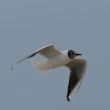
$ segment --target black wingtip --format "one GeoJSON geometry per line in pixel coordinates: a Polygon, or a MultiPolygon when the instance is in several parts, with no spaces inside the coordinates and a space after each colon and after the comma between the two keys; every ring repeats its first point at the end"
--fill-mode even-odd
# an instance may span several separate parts
{"type": "Polygon", "coordinates": [[[70,102],[70,99],[67,95],[67,101],[70,102]]]}

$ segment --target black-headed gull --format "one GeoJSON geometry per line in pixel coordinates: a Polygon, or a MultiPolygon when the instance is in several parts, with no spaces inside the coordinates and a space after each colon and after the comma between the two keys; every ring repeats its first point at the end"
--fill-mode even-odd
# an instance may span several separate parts
{"type": "MultiPolygon", "coordinates": [[[[68,101],[70,101],[70,98],[75,95],[81,84],[83,80],[86,70],[86,60],[78,57],[76,57],[82,54],[76,52],[73,50],[60,51],[55,48],[53,44],[51,44],[46,46],[45,46],[24,58],[17,62],[18,64],[27,59],[29,59],[33,57],[38,54],[39,54],[45,57],[47,59],[45,60],[40,61],[36,62],[33,62],[36,67],[40,70],[47,70],[59,67],[64,66],[68,67],[70,70],[70,74],[68,87],[67,96],[66,96],[68,101]]],[[[13,69],[12,67],[11,69],[13,69]]]]}

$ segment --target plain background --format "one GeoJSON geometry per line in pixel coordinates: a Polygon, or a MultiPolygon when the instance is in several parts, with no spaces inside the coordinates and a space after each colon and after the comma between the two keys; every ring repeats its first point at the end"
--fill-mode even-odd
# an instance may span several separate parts
{"type": "Polygon", "coordinates": [[[76,110],[110,110],[110,47],[110,0],[0,0],[0,110],[76,110]],[[83,57],[88,61],[86,76],[84,81],[76,96],[72,99],[70,103],[67,102],[66,97],[67,88],[69,75],[69,70],[63,67],[57,69],[53,71],[47,75],[43,75],[39,72],[34,69],[28,61],[25,62],[17,66],[12,72],[8,69],[15,64],[19,60],[28,54],[45,45],[52,43],[60,50],[71,49],[75,50],[83,54],[83,57]]]}

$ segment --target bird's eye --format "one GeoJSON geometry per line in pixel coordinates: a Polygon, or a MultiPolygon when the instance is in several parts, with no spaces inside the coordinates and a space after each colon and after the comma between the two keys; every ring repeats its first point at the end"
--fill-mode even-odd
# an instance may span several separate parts
{"type": "Polygon", "coordinates": [[[69,50],[68,53],[68,57],[72,59],[74,57],[75,53],[73,50],[69,50]]]}

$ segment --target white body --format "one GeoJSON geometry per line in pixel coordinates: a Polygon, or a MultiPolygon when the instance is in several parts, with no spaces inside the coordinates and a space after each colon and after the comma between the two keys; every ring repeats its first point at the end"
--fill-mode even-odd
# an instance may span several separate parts
{"type": "Polygon", "coordinates": [[[71,60],[72,59],[68,58],[67,53],[66,51],[62,51],[62,54],[59,55],[53,58],[46,59],[36,62],[38,61],[32,61],[32,62],[37,69],[41,71],[47,70],[59,67],[63,66],[70,62],[71,60]]]}

